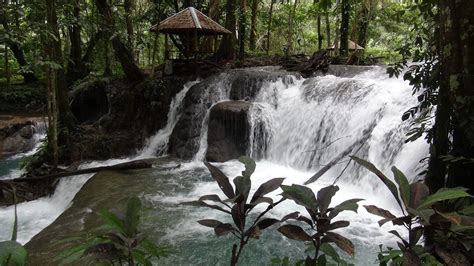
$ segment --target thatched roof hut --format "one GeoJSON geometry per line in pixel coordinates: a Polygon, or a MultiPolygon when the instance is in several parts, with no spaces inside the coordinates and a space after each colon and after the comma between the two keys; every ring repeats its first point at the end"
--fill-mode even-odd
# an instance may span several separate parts
{"type": "MultiPolygon", "coordinates": [[[[348,47],[349,51],[365,50],[363,49],[365,48],[356,43],[351,40],[348,40],[348,47]]],[[[334,50],[339,48],[340,47],[340,43],[336,48],[336,44],[334,44],[334,45],[326,49],[329,50],[334,50]]]]}
{"type": "Polygon", "coordinates": [[[198,10],[193,7],[189,7],[173,15],[162,21],[158,24],[154,25],[150,30],[156,32],[171,34],[175,34],[182,35],[195,32],[199,35],[220,35],[231,34],[231,32],[198,10]]]}

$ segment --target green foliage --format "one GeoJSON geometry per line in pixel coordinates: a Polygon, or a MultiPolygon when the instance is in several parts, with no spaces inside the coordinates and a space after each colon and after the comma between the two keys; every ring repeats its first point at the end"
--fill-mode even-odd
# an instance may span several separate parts
{"type": "Polygon", "coordinates": [[[281,223],[290,220],[294,220],[308,228],[306,229],[294,224],[286,224],[280,227],[278,231],[288,238],[297,241],[309,242],[314,250],[315,254],[313,258],[307,257],[305,261],[305,265],[326,265],[328,258],[341,265],[347,265],[347,262],[343,260],[329,243],[333,243],[349,255],[354,256],[354,246],[350,240],[340,234],[333,232],[333,230],[349,226],[349,222],[344,220],[332,221],[340,212],[348,210],[357,212],[357,202],[363,199],[352,199],[345,201],[334,207],[329,207],[332,198],[340,187],[333,185],[325,187],[318,191],[317,196],[315,196],[311,189],[307,187],[294,184],[290,186],[281,185],[283,191],[282,196],[287,199],[293,200],[297,204],[304,207],[308,213],[309,217],[302,215],[298,212],[291,213],[282,218],[281,223]]]}
{"type": "Polygon", "coordinates": [[[421,265],[442,265],[442,262],[437,261],[436,257],[442,258],[443,262],[449,264],[456,262],[463,264],[468,261],[469,255],[474,244],[474,240],[471,236],[474,231],[473,205],[469,199],[473,197],[462,188],[442,188],[430,196],[428,186],[421,182],[409,183],[405,175],[394,166],[392,170],[397,186],[371,163],[351,155],[352,159],[377,176],[391,192],[394,198],[399,204],[402,216],[397,217],[389,211],[372,205],[364,206],[368,212],[383,218],[378,222],[380,226],[390,221],[394,225],[403,226],[408,232],[408,238],[403,238],[397,230],[388,231],[399,239],[398,245],[399,249],[389,248],[380,252],[378,256],[381,265],[386,265],[390,262],[396,265],[421,265]],[[422,236],[427,234],[431,235],[434,241],[433,245],[423,246],[419,243],[422,236]]]}
{"type": "Polygon", "coordinates": [[[27,260],[27,252],[25,248],[21,244],[17,242],[18,223],[17,208],[17,204],[16,191],[14,185],[10,185],[12,189],[14,197],[14,222],[11,240],[7,241],[0,241],[0,265],[13,266],[18,266],[25,265],[27,260]]]}
{"type": "MultiPolygon", "coordinates": [[[[130,265],[152,265],[152,259],[157,259],[168,256],[171,253],[169,247],[164,247],[158,246],[149,240],[144,234],[139,231],[141,202],[137,197],[131,197],[128,202],[126,212],[124,216],[116,214],[108,210],[102,210],[98,213],[103,222],[108,232],[97,236],[93,236],[87,235],[86,244],[81,244],[68,249],[55,258],[63,263],[69,263],[81,259],[94,261],[94,263],[109,263],[113,264],[117,262],[121,263],[125,261],[130,265]]],[[[64,239],[63,242],[70,242],[84,239],[82,238],[73,237],[73,238],[64,239]]]]}
{"type": "Polygon", "coordinates": [[[239,240],[239,245],[234,244],[232,249],[231,266],[236,264],[243,249],[250,239],[259,239],[262,231],[268,228],[280,220],[269,218],[264,218],[265,214],[275,206],[279,204],[282,200],[275,202],[270,198],[264,196],[279,188],[285,178],[274,178],[262,184],[255,192],[249,201],[249,194],[251,187],[251,176],[255,170],[255,162],[250,158],[244,156],[238,159],[246,166],[241,176],[238,176],[233,179],[234,187],[229,183],[229,178],[216,167],[206,162],[205,164],[208,169],[227,199],[222,199],[217,195],[206,195],[201,197],[196,201],[182,203],[188,205],[211,208],[225,213],[231,216],[233,223],[226,223],[212,219],[206,219],[198,221],[201,225],[213,228],[216,235],[221,236],[231,233],[239,240]],[[251,217],[251,213],[258,204],[268,204],[266,209],[258,214],[256,218],[251,217]],[[213,202],[216,204],[210,204],[206,202],[213,202]]]}

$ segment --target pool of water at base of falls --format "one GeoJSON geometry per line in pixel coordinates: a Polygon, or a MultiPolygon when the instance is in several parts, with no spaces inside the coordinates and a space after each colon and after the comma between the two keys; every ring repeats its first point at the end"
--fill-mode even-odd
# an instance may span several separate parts
{"type": "MultiPolygon", "coordinates": [[[[40,245],[45,242],[52,246],[63,238],[72,237],[91,231],[89,219],[98,208],[109,208],[113,210],[123,210],[129,196],[138,195],[145,206],[140,229],[149,237],[160,245],[170,246],[173,252],[171,256],[155,261],[159,265],[228,265],[232,247],[236,240],[231,234],[219,237],[215,235],[212,228],[202,226],[196,222],[202,219],[214,219],[232,223],[232,217],[216,210],[185,205],[181,202],[196,200],[202,195],[215,194],[226,198],[201,162],[183,162],[169,161],[156,164],[154,168],[135,171],[102,173],[94,177],[83,187],[76,202],[66,211],[66,215],[56,221],[42,232],[43,236],[33,245],[40,245]]],[[[343,212],[334,220],[347,220],[351,223],[349,227],[334,231],[350,239],[355,244],[355,257],[351,258],[340,251],[341,256],[358,265],[375,265],[379,244],[395,246],[395,240],[387,231],[400,228],[387,224],[380,228],[377,223],[378,218],[368,213],[360,206],[357,213],[351,212],[343,212]]],[[[239,265],[267,265],[271,263],[271,259],[287,257],[293,262],[306,257],[308,247],[303,243],[288,239],[278,232],[276,224],[262,232],[260,239],[252,239],[244,249],[239,265]]],[[[362,186],[357,183],[342,182],[337,185],[341,188],[332,199],[331,207],[350,198],[363,198],[359,205],[374,205],[391,210],[398,215],[394,202],[387,196],[389,192],[383,187],[362,186]]],[[[301,171],[267,161],[259,161],[252,177],[251,196],[259,185],[274,177],[286,177],[284,184],[303,184],[313,173],[301,171]]],[[[265,217],[280,219],[291,212],[298,211],[305,213],[304,209],[290,201],[285,201],[268,213],[265,217]]],[[[224,163],[215,164],[231,179],[240,174],[244,168],[242,163],[235,160],[224,163]]],[[[325,177],[310,186],[315,192],[333,181],[332,177],[325,177]]],[[[53,251],[41,246],[39,250],[49,252],[46,256],[53,258],[62,250],[60,245],[53,251]]],[[[261,204],[253,212],[252,218],[266,208],[266,204],[261,204]]],[[[268,194],[275,200],[279,200],[281,189],[268,194]]],[[[364,183],[368,180],[359,180],[364,183]]]]}
{"type": "MultiPolygon", "coordinates": [[[[207,169],[202,168],[202,164],[190,163],[182,165],[181,169],[172,171],[168,181],[164,184],[160,181],[157,185],[158,192],[143,195],[144,198],[154,206],[156,218],[150,219],[153,223],[156,240],[165,244],[169,244],[176,249],[176,255],[161,260],[159,264],[170,265],[178,264],[183,265],[209,265],[213,264],[229,265],[232,244],[238,242],[231,234],[221,237],[217,237],[211,228],[200,225],[196,221],[202,219],[214,219],[232,223],[232,218],[228,215],[212,209],[178,205],[180,202],[198,199],[201,195],[218,194],[221,198],[225,198],[217,185],[209,176],[207,169]]],[[[394,246],[396,240],[387,232],[396,228],[403,232],[403,228],[387,224],[380,228],[377,223],[379,219],[360,206],[357,213],[351,212],[343,212],[335,220],[347,220],[351,223],[349,227],[335,231],[350,239],[355,244],[355,258],[350,258],[341,251],[341,256],[358,265],[377,265],[377,254],[380,244],[394,246]]],[[[278,224],[263,231],[260,239],[256,240],[252,239],[245,248],[240,261],[240,265],[269,265],[272,258],[279,258],[288,257],[294,262],[313,254],[313,250],[307,253],[308,246],[301,242],[290,240],[277,232],[278,224]]],[[[363,198],[359,205],[375,205],[392,210],[398,214],[396,206],[393,201],[388,195],[388,190],[382,187],[362,186],[358,183],[339,183],[340,189],[333,198],[331,206],[352,198],[363,198]]],[[[252,178],[252,190],[250,195],[263,183],[271,178],[278,177],[286,177],[284,184],[303,184],[313,173],[305,172],[266,161],[260,161],[252,178]]],[[[305,210],[291,201],[285,201],[267,214],[267,217],[279,219],[292,212],[299,211],[308,216],[305,210]]],[[[226,175],[232,178],[240,174],[244,166],[236,160],[218,165],[226,175]]],[[[334,179],[324,178],[319,181],[308,186],[316,192],[321,188],[331,184],[334,179]]],[[[280,189],[268,195],[275,200],[279,200],[280,189]]],[[[255,216],[267,207],[263,204],[254,211],[255,216]]]]}

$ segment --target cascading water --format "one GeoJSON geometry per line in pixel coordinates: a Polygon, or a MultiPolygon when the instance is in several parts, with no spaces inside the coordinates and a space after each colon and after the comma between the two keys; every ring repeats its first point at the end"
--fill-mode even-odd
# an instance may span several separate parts
{"type": "Polygon", "coordinates": [[[46,136],[47,128],[47,122],[33,122],[31,125],[31,130],[32,128],[33,135],[30,140],[30,147],[33,147],[29,151],[22,153],[17,154],[6,158],[0,161],[0,165],[2,168],[5,167],[6,171],[0,174],[0,179],[10,179],[18,177],[24,172],[19,166],[21,159],[32,154],[36,153],[42,144],[42,142],[46,136]]]}
{"type": "Polygon", "coordinates": [[[162,129],[157,132],[154,136],[147,140],[147,142],[143,149],[139,152],[139,156],[135,159],[142,158],[147,158],[164,155],[167,151],[169,141],[171,133],[179,119],[181,114],[182,104],[188,90],[199,81],[193,81],[195,82],[190,82],[184,85],[184,87],[175,97],[171,102],[167,120],[167,125],[162,129]]]}
{"type": "MultiPolygon", "coordinates": [[[[273,69],[255,69],[224,73],[196,84],[192,83],[186,85],[173,101],[168,116],[168,125],[157,133],[137,155],[125,159],[102,162],[103,165],[167,154],[168,146],[177,144],[172,142],[176,128],[184,126],[191,137],[181,148],[192,150],[193,160],[175,169],[166,170],[168,177],[146,185],[156,187],[156,191],[145,192],[144,198],[156,207],[164,227],[157,227],[160,232],[166,233],[159,236],[185,253],[163,260],[163,264],[227,264],[226,255],[230,246],[231,238],[217,239],[211,231],[197,224],[196,219],[215,218],[222,220],[222,216],[212,210],[180,206],[180,202],[193,200],[207,194],[223,195],[219,188],[210,178],[202,163],[207,147],[207,126],[211,107],[219,102],[227,100],[246,100],[252,102],[248,117],[250,126],[248,154],[257,160],[257,168],[252,178],[253,190],[272,177],[286,177],[284,184],[302,184],[321,168],[350,147],[354,147],[350,152],[371,161],[388,174],[390,165],[396,165],[411,178],[415,179],[419,160],[428,153],[424,140],[404,144],[404,137],[409,125],[400,120],[401,113],[416,104],[409,85],[400,79],[388,79],[382,66],[373,68],[336,69],[329,73],[344,74],[339,76],[323,75],[305,79],[273,69]],[[224,246],[219,251],[215,246],[224,246]]],[[[30,222],[36,219],[44,221],[34,228],[28,221],[20,220],[21,242],[26,242],[44,226],[54,220],[67,206],[76,192],[89,177],[63,179],[53,197],[20,205],[20,217],[27,217],[30,222]],[[39,206],[49,211],[32,212],[39,206]]],[[[356,265],[367,265],[375,263],[375,254],[379,244],[393,243],[393,239],[386,233],[392,226],[387,224],[380,230],[375,217],[359,207],[359,214],[343,213],[339,218],[350,220],[351,226],[341,231],[356,244],[356,265]]],[[[338,182],[340,190],[333,199],[333,205],[350,198],[365,198],[364,205],[373,204],[397,212],[391,198],[387,197],[387,191],[376,179],[352,163],[338,182]]],[[[289,256],[294,259],[303,257],[305,247],[287,239],[276,233],[264,233],[262,237],[272,243],[273,247],[252,243],[242,259],[243,264],[265,264],[274,256],[289,256]],[[252,254],[254,248],[260,255],[252,254]]],[[[346,158],[332,168],[318,181],[309,185],[315,191],[333,182],[348,162],[346,158]]],[[[238,176],[242,170],[242,165],[235,160],[217,165],[230,177],[238,176]]],[[[268,215],[278,218],[301,208],[290,202],[284,202],[268,215]]],[[[0,216],[6,216],[12,213],[12,208],[0,209],[0,216]]],[[[275,191],[269,197],[278,198],[279,191],[275,191]]],[[[0,221],[2,229],[11,224],[0,221]]],[[[9,235],[1,231],[1,239],[9,235]]],[[[157,225],[152,222],[150,228],[157,225]]]]}

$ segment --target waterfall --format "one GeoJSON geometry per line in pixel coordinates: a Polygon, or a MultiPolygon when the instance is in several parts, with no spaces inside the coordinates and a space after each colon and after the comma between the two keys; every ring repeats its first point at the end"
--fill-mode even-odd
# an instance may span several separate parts
{"type": "MultiPolygon", "coordinates": [[[[203,160],[207,146],[207,126],[210,108],[219,101],[228,100],[229,87],[234,88],[238,85],[242,86],[239,96],[254,103],[248,115],[250,125],[248,155],[258,160],[264,160],[306,171],[317,171],[339,155],[350,146],[354,147],[351,153],[371,161],[385,171],[389,171],[390,167],[395,164],[412,178],[416,178],[419,162],[427,153],[427,146],[422,139],[412,143],[405,144],[405,135],[409,128],[409,122],[401,122],[401,114],[417,103],[409,84],[401,79],[388,78],[384,67],[343,67],[331,66],[329,73],[338,73],[339,76],[328,74],[305,79],[290,75],[283,77],[259,81],[257,92],[253,95],[245,95],[247,87],[256,86],[247,82],[243,84],[230,81],[223,86],[222,80],[208,85],[210,89],[200,95],[204,115],[199,125],[201,133],[198,140],[199,147],[194,156],[195,160],[203,160]],[[217,95],[209,101],[209,91],[217,95]]],[[[354,164],[347,169],[351,174],[351,182],[358,183],[367,172],[354,164]]],[[[346,158],[329,171],[328,176],[334,176],[345,168],[346,158]]]]}
{"type": "Polygon", "coordinates": [[[167,124],[165,128],[161,129],[153,136],[147,140],[145,145],[142,149],[138,154],[137,159],[142,158],[147,158],[151,157],[164,155],[167,151],[169,141],[171,133],[179,119],[181,115],[182,107],[186,94],[193,85],[199,83],[199,81],[193,81],[185,84],[180,92],[176,94],[172,101],[170,105],[169,110],[167,117],[167,124]]]}

